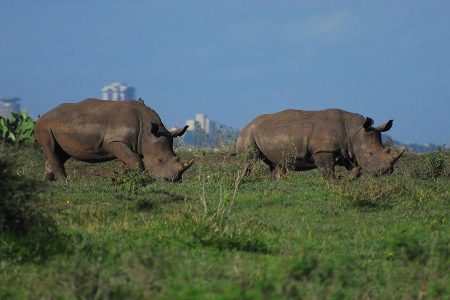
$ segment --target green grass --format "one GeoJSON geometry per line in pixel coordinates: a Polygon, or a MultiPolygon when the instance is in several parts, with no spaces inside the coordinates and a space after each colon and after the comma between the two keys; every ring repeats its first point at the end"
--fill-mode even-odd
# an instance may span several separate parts
{"type": "MultiPolygon", "coordinates": [[[[195,165],[187,172],[182,184],[155,182],[144,174],[128,174],[121,177],[112,172],[119,164],[115,162],[94,165],[73,161],[66,163],[71,181],[46,184],[41,195],[41,206],[57,225],[58,235],[54,242],[65,246],[39,259],[11,251],[24,238],[2,233],[0,241],[0,299],[46,298],[69,299],[293,299],[365,299],[450,299],[450,208],[450,179],[447,168],[437,177],[413,176],[422,168],[429,168],[430,164],[422,156],[408,155],[401,159],[395,174],[385,178],[362,177],[352,183],[342,179],[333,183],[323,180],[319,171],[289,173],[280,181],[272,181],[265,166],[258,163],[250,177],[240,178],[241,159],[220,154],[197,153],[195,165]]],[[[39,180],[43,174],[43,157],[38,149],[2,147],[0,151],[18,162],[17,174],[39,180]]],[[[181,153],[183,159],[194,154],[181,153]]],[[[448,167],[449,153],[444,157],[448,167]]],[[[24,244],[31,248],[39,246],[24,244]]]]}

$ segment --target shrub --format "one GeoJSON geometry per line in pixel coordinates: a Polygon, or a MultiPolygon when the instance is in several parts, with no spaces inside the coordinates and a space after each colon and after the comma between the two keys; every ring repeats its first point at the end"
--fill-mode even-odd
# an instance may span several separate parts
{"type": "Polygon", "coordinates": [[[34,132],[34,123],[33,119],[29,116],[27,112],[23,112],[19,113],[13,113],[7,118],[0,117],[0,141],[10,144],[23,144],[27,143],[30,144],[34,143],[35,139],[34,132]]]}
{"type": "Polygon", "coordinates": [[[422,236],[417,232],[410,230],[401,230],[401,231],[394,233],[391,237],[387,239],[389,253],[388,254],[388,258],[394,256],[400,259],[405,262],[410,262],[417,261],[423,264],[428,260],[430,256],[430,252],[426,245],[422,236]]]}
{"type": "Polygon", "coordinates": [[[28,233],[40,222],[39,213],[37,209],[37,203],[39,200],[38,194],[42,187],[35,181],[18,176],[12,163],[4,159],[0,159],[0,193],[2,196],[0,200],[0,225],[3,230],[7,230],[17,234],[24,234],[28,233]]]}
{"type": "Polygon", "coordinates": [[[42,183],[18,175],[13,164],[4,158],[0,158],[0,237],[0,257],[18,260],[29,258],[39,259],[47,256],[62,246],[60,236],[56,225],[52,218],[50,218],[41,203],[40,193],[43,189],[42,183]]]}
{"type": "Polygon", "coordinates": [[[447,175],[445,173],[446,160],[449,152],[441,151],[436,151],[438,152],[433,152],[423,155],[418,166],[413,170],[412,174],[414,177],[426,180],[429,179],[435,179],[441,176],[447,175]]]}

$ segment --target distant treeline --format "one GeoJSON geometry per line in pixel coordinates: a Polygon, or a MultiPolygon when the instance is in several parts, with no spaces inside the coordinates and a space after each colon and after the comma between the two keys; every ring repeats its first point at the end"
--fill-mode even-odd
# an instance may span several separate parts
{"type": "Polygon", "coordinates": [[[387,135],[383,135],[382,139],[385,146],[390,147],[394,146],[395,147],[401,147],[405,148],[409,151],[412,152],[423,153],[439,151],[446,150],[450,150],[450,149],[449,145],[426,144],[409,143],[407,144],[401,142],[397,140],[395,140],[391,137],[387,135]]]}

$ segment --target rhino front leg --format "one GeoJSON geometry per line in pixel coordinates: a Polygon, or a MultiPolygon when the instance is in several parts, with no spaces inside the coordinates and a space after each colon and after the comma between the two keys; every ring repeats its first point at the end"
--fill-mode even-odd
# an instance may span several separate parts
{"type": "Polygon", "coordinates": [[[280,180],[281,178],[281,168],[277,165],[273,165],[275,166],[271,166],[270,168],[272,176],[272,179],[275,180],[280,180]]]}
{"type": "Polygon", "coordinates": [[[121,170],[121,173],[126,173],[127,169],[138,170],[145,170],[143,165],[142,160],[139,155],[131,150],[129,146],[122,142],[113,142],[108,145],[108,149],[110,152],[112,154],[124,163],[126,168],[125,170],[121,170]]]}
{"type": "Polygon", "coordinates": [[[329,152],[321,152],[313,154],[313,158],[316,166],[322,169],[324,175],[326,179],[336,179],[335,168],[335,161],[333,153],[329,152]]]}
{"type": "Polygon", "coordinates": [[[361,167],[357,166],[356,166],[350,170],[348,174],[349,181],[350,180],[354,180],[358,178],[361,174],[362,170],[361,167]]]}

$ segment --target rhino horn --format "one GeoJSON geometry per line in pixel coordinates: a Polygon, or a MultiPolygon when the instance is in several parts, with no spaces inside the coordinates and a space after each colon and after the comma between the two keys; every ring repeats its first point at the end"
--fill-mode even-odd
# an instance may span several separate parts
{"type": "Polygon", "coordinates": [[[190,168],[194,161],[194,159],[191,159],[189,162],[183,163],[180,171],[181,174],[185,172],[188,168],[190,168]]]}
{"type": "Polygon", "coordinates": [[[398,159],[403,155],[405,150],[403,149],[399,150],[401,151],[397,151],[397,153],[393,154],[391,163],[392,165],[395,164],[398,159]]]}
{"type": "Polygon", "coordinates": [[[170,131],[171,138],[172,137],[177,137],[181,136],[185,133],[189,126],[187,125],[182,128],[176,129],[172,131],[170,131]]]}
{"type": "Polygon", "coordinates": [[[174,137],[182,136],[186,131],[189,126],[186,125],[184,128],[181,128],[173,130],[174,131],[161,130],[157,124],[153,123],[152,122],[152,126],[151,131],[154,135],[158,137],[162,136],[176,138],[174,137]]]}
{"type": "Polygon", "coordinates": [[[374,129],[380,132],[385,132],[391,129],[391,128],[393,124],[393,120],[390,120],[384,124],[380,125],[374,129]]]}

